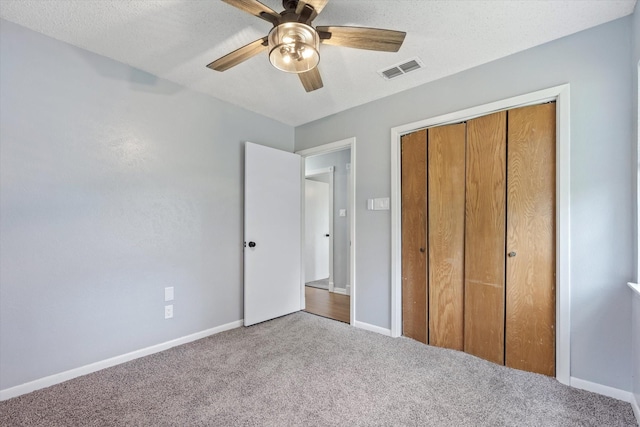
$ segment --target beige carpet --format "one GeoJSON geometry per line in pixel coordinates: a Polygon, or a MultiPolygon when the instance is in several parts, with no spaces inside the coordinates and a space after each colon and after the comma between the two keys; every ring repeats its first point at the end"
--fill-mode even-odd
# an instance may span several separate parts
{"type": "Polygon", "coordinates": [[[239,328],[0,403],[0,426],[389,426],[636,426],[630,404],[565,386],[551,378],[498,366],[463,353],[430,347],[405,338],[394,339],[302,312],[247,328],[239,328]]]}

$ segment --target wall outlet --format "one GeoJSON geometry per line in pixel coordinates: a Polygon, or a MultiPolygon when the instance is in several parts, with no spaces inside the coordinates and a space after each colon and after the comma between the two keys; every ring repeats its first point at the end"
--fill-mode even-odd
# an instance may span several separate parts
{"type": "Polygon", "coordinates": [[[165,287],[164,290],[164,295],[165,301],[172,301],[174,298],[174,287],[165,287]]]}
{"type": "Polygon", "coordinates": [[[173,318],[173,305],[167,305],[164,307],[165,319],[173,318]]]}

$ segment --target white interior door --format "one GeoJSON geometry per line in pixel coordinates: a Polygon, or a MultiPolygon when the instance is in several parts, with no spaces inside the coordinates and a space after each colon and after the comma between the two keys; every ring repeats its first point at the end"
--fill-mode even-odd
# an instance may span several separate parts
{"type": "Polygon", "coordinates": [[[245,152],[245,172],[244,235],[245,239],[244,260],[244,322],[246,326],[272,319],[301,309],[301,174],[302,161],[299,155],[251,143],[246,143],[245,152]]]}
{"type": "Polygon", "coordinates": [[[305,282],[310,282],[323,279],[328,279],[330,275],[329,263],[330,241],[329,201],[330,193],[328,183],[313,180],[309,179],[305,179],[305,282]]]}

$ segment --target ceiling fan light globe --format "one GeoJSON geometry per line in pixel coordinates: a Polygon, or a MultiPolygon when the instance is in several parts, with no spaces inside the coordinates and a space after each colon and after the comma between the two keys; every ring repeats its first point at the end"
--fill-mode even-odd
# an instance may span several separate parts
{"type": "Polygon", "coordinates": [[[316,67],[319,62],[319,37],[317,32],[310,26],[302,23],[294,22],[287,22],[274,27],[268,35],[269,53],[269,58],[272,65],[278,69],[286,72],[295,73],[304,73],[316,67]]]}

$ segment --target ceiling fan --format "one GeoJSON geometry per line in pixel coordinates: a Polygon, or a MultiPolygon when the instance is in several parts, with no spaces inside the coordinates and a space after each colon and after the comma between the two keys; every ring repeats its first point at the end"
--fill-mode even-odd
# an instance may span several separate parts
{"type": "Polygon", "coordinates": [[[313,27],[312,22],[327,4],[328,0],[282,0],[284,10],[278,13],[257,0],[221,0],[226,3],[271,23],[273,27],[267,36],[254,41],[208,64],[207,67],[221,72],[241,63],[268,49],[271,64],[284,72],[297,73],[306,91],[311,92],[324,86],[317,66],[320,59],[319,52],[319,43],[325,44],[378,51],[398,52],[407,33],[393,30],[347,26],[323,26],[313,27]]]}

